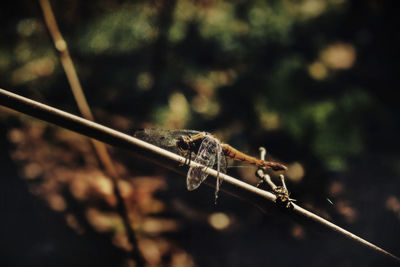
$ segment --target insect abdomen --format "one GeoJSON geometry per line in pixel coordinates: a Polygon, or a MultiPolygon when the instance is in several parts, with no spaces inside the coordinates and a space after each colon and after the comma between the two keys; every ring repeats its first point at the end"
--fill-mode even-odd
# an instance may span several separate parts
{"type": "Polygon", "coordinates": [[[226,144],[222,144],[222,146],[223,152],[225,156],[234,160],[248,162],[249,164],[253,164],[259,167],[262,167],[271,168],[276,171],[281,170],[287,170],[287,167],[282,164],[274,162],[266,161],[249,156],[226,144]]]}

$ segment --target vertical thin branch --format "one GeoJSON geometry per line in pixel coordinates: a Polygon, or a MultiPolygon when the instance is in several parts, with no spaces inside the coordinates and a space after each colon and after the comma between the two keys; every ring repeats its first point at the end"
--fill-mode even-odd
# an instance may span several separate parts
{"type": "MultiPolygon", "coordinates": [[[[54,43],[55,48],[58,50],[60,56],[60,60],[69,83],[76,102],[83,117],[94,122],[94,117],[91,111],[85,96],[75,68],[66,43],[58,27],[57,22],[51,7],[49,0],[38,0],[42,10],[44,19],[54,43]]],[[[144,266],[144,258],[139,249],[137,239],[129,219],[129,215],[123,198],[120,192],[118,185],[119,176],[115,168],[115,166],[110,156],[104,143],[102,143],[94,139],[90,139],[101,163],[113,182],[114,192],[117,198],[117,209],[123,220],[127,235],[133,247],[132,255],[137,262],[137,266],[144,266]]]]}

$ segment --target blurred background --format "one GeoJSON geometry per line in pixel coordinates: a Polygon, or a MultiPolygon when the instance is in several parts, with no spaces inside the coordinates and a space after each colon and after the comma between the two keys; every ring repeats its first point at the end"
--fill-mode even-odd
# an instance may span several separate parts
{"type": "MultiPolygon", "coordinates": [[[[258,146],[266,146],[269,157],[288,165],[287,184],[298,204],[395,254],[400,255],[400,141],[400,112],[396,94],[399,37],[396,22],[398,15],[391,1],[352,1],[348,0],[216,1],[211,0],[133,1],[104,0],[94,1],[61,0],[51,1],[60,29],[68,45],[89,103],[97,122],[129,134],[136,128],[194,129],[212,132],[222,140],[251,155],[258,155],[258,146]]],[[[0,107],[0,262],[9,266],[136,266],[129,253],[133,249],[126,236],[121,218],[116,210],[116,201],[111,180],[103,171],[88,139],[75,133],[0,107]]],[[[212,187],[204,186],[193,192],[187,192],[185,178],[133,157],[129,152],[110,148],[121,178],[118,185],[128,209],[132,225],[148,266],[322,266],[375,266],[382,263],[382,259],[352,243],[321,235],[295,222],[261,213],[256,207],[223,193],[215,206],[212,187]]],[[[74,114],[79,114],[57,54],[44,23],[38,1],[17,0],[1,8],[2,28],[0,35],[0,87],[74,114]]],[[[246,167],[227,169],[229,174],[256,185],[253,167],[239,164],[246,167]]]]}

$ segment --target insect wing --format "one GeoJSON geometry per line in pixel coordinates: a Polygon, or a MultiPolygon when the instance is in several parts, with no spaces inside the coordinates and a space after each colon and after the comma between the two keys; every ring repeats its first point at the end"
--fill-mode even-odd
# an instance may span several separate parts
{"type": "Polygon", "coordinates": [[[218,141],[217,146],[217,152],[216,156],[217,162],[217,170],[218,172],[216,185],[215,190],[215,204],[217,203],[218,195],[223,179],[220,177],[220,173],[226,173],[226,169],[227,163],[226,158],[223,152],[221,144],[218,141]]]}
{"type": "Polygon", "coordinates": [[[158,129],[148,128],[146,129],[141,129],[134,131],[133,136],[140,139],[144,141],[161,147],[175,153],[182,154],[182,152],[177,148],[176,143],[177,139],[181,136],[186,135],[186,136],[190,135],[194,135],[200,133],[199,131],[191,130],[174,130],[158,129]]]}
{"type": "MultiPolygon", "coordinates": [[[[226,173],[227,167],[227,161],[222,149],[221,145],[219,143],[218,150],[218,161],[219,167],[218,171],[222,173],[226,173]]],[[[219,179],[218,184],[219,187],[222,183],[222,179],[219,179]]]]}
{"type": "MultiPolygon", "coordinates": [[[[212,168],[215,162],[216,156],[217,155],[219,142],[214,138],[210,136],[206,136],[201,144],[196,157],[194,161],[205,166],[207,168],[212,168]]],[[[204,171],[204,167],[190,167],[187,176],[187,189],[190,191],[197,189],[203,181],[207,178],[208,174],[204,171]]]]}

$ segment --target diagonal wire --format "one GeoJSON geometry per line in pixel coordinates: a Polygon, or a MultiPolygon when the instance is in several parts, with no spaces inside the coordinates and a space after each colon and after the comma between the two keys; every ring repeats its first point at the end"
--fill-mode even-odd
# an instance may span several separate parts
{"type": "MultiPolygon", "coordinates": [[[[59,53],[60,60],[76,102],[83,117],[94,122],[94,118],[85,96],[75,68],[66,43],[58,27],[56,19],[51,7],[49,0],[38,0],[42,10],[44,19],[50,34],[53,40],[55,47],[59,53]]],[[[137,262],[139,267],[144,265],[144,258],[139,248],[136,236],[130,222],[128,211],[118,186],[118,180],[120,179],[113,162],[104,143],[102,143],[94,139],[90,139],[98,157],[106,172],[111,178],[113,184],[114,192],[117,198],[117,210],[121,216],[129,240],[133,246],[132,255],[137,262]]]]}
{"type": "MultiPolygon", "coordinates": [[[[120,147],[131,150],[140,157],[182,173],[183,164],[187,163],[185,158],[161,148],[115,130],[60,110],[12,93],[0,88],[0,104],[18,111],[71,130],[114,146],[120,147]]],[[[281,214],[288,215],[291,219],[312,225],[314,227],[320,227],[323,232],[346,238],[350,241],[359,246],[366,247],[380,256],[389,259],[400,265],[400,258],[372,243],[356,235],[293,203],[291,209],[279,209],[276,203],[276,196],[269,192],[260,189],[223,173],[219,173],[215,170],[207,167],[204,171],[214,178],[219,177],[224,180],[225,185],[222,190],[239,198],[250,202],[266,212],[276,211],[281,214]]],[[[204,167],[192,160],[189,165],[195,167],[204,167]]]]}

